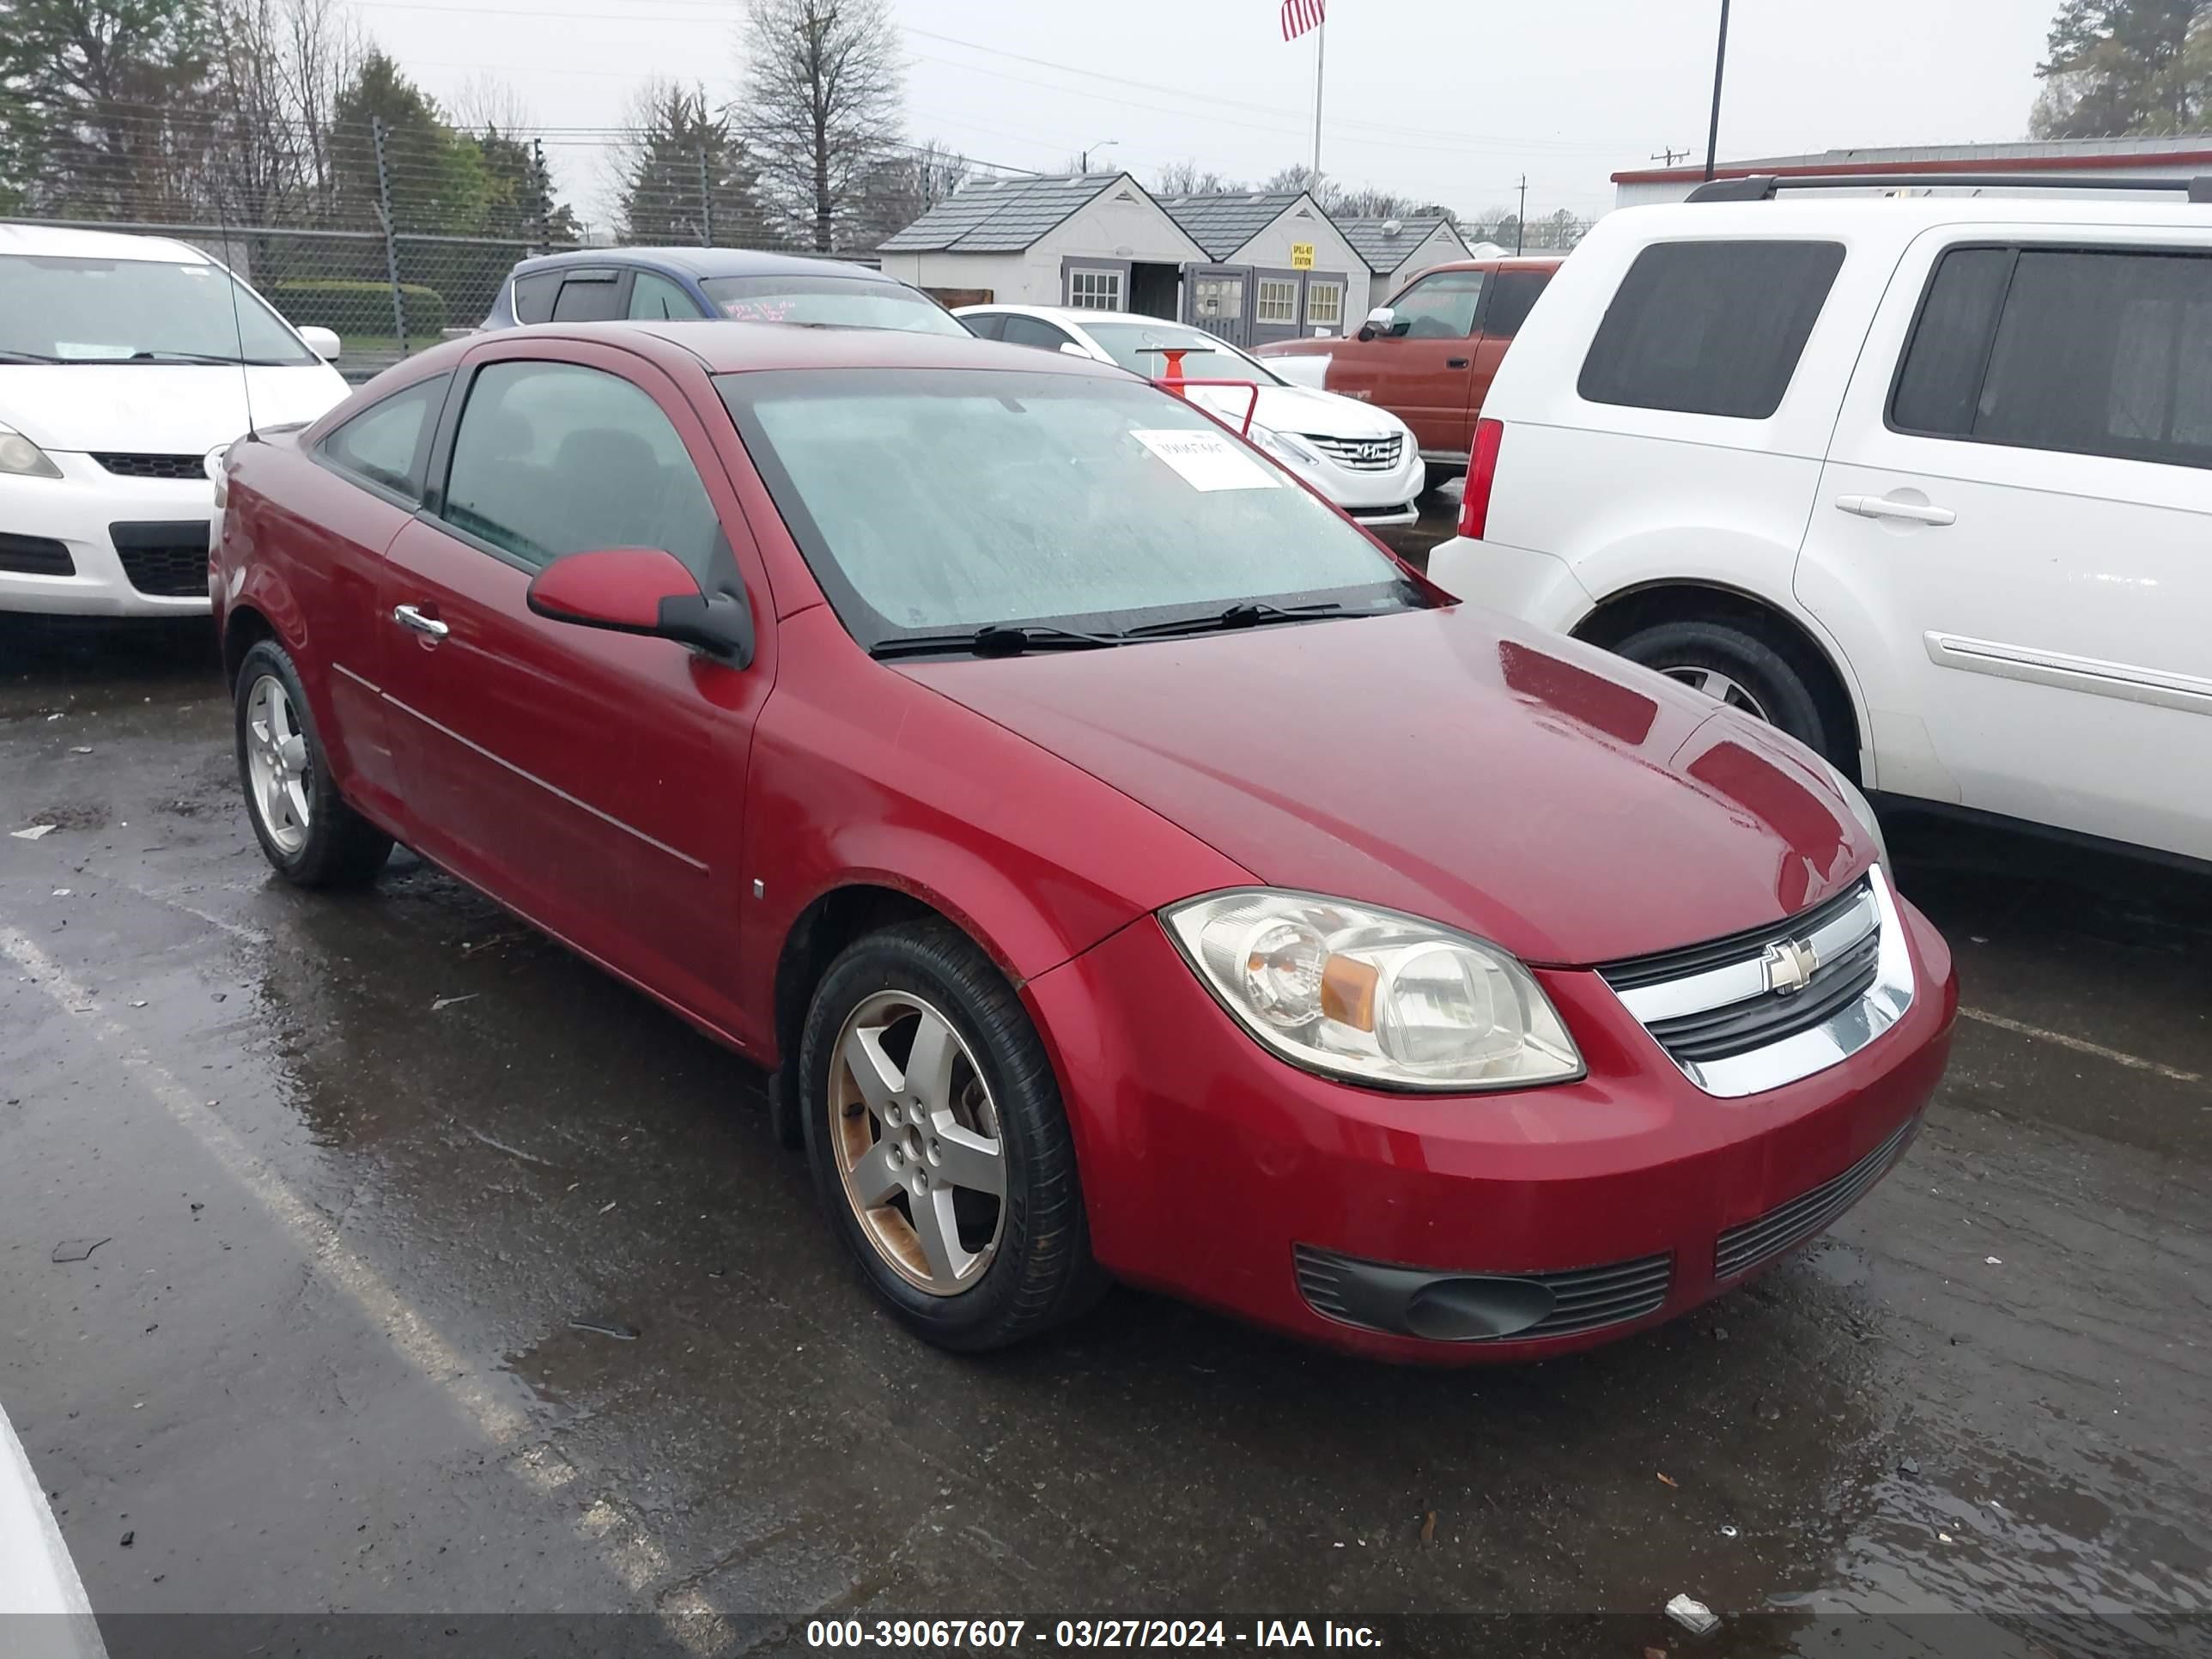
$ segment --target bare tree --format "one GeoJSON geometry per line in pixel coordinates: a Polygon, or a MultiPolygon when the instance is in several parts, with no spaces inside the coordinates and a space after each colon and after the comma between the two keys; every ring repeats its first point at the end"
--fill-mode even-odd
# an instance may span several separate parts
{"type": "Polygon", "coordinates": [[[885,0],[750,0],[741,42],[743,89],[732,114],[759,167],[762,191],[804,243],[820,252],[830,252],[858,210],[900,130],[902,78],[899,38],[885,0]]]}
{"type": "Polygon", "coordinates": [[[1162,167],[1155,177],[1154,193],[1169,197],[1225,193],[1244,191],[1249,187],[1210,169],[1202,169],[1194,160],[1185,160],[1162,167]]]}
{"type": "Polygon", "coordinates": [[[490,71],[479,70],[465,78],[450,106],[456,125],[466,129],[478,130],[495,129],[508,134],[533,124],[532,110],[509,83],[490,71]]]}

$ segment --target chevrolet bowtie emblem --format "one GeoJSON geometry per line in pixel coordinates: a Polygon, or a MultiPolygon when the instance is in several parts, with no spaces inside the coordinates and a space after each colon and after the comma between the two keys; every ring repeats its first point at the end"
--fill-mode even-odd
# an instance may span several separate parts
{"type": "Polygon", "coordinates": [[[1791,939],[1769,945],[1763,952],[1762,963],[1768,991],[1790,995],[1803,989],[1821,963],[1818,951],[1808,941],[1791,939]]]}

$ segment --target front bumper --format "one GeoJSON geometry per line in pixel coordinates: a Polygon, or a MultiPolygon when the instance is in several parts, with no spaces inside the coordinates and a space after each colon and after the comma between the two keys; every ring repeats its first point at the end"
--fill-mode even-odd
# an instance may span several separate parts
{"type": "Polygon", "coordinates": [[[1571,1085],[1473,1097],[1403,1096],[1352,1086],[1297,1070],[1265,1051],[1205,992],[1153,918],[1144,918],[1024,988],[1066,1092],[1097,1258],[1112,1273],[1309,1339],[1387,1359],[1449,1364],[1522,1360],[1587,1347],[1664,1321],[1751,1276],[1832,1221],[1893,1163],[1943,1071],[1957,1003],[1948,948],[1917,911],[1900,903],[1918,988],[1912,1006],[1891,1030],[1850,1058],[1785,1087],[1731,1101],[1698,1091],[1594,973],[1542,969],[1537,975],[1582,1048],[1589,1075],[1571,1085]],[[1466,1318],[1494,1318],[1499,1298],[1526,1311],[1534,1293],[1493,1282],[1541,1280],[1551,1305],[1505,1336],[1483,1336],[1466,1318]],[[1412,1274],[1383,1287],[1413,1313],[1394,1325],[1368,1285],[1343,1284],[1345,1264],[1412,1274]]]}
{"type": "Polygon", "coordinates": [[[196,586],[191,580],[188,526],[198,526],[202,552],[213,510],[212,483],[204,477],[171,480],[134,478],[111,474],[86,453],[49,453],[64,476],[58,479],[0,476],[0,611],[116,617],[205,616],[210,610],[203,557],[196,586]],[[189,591],[143,591],[141,581],[159,589],[189,591]]]}
{"type": "Polygon", "coordinates": [[[1409,441],[1404,444],[1400,460],[1387,471],[1371,471],[1344,466],[1324,456],[1316,465],[1293,459],[1285,464],[1331,501],[1361,523],[1373,526],[1414,522],[1417,514],[1414,503],[1425,488],[1426,467],[1409,441]]]}

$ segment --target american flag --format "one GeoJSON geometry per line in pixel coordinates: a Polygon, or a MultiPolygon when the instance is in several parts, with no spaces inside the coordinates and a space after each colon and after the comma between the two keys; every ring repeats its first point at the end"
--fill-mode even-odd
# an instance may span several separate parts
{"type": "Polygon", "coordinates": [[[1324,21],[1324,0],[1284,0],[1280,14],[1283,38],[1287,43],[1324,21]]]}

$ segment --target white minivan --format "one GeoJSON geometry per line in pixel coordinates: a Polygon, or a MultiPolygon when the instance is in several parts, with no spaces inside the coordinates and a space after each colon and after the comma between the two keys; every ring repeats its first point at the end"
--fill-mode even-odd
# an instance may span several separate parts
{"type": "MultiPolygon", "coordinates": [[[[2212,859],[2212,189],[2176,179],[2159,195],[2133,180],[2046,194],[1841,197],[1819,188],[1779,198],[1772,180],[1727,180],[1705,200],[1620,211],[1601,220],[1539,301],[1498,373],[1474,437],[1458,537],[1433,550],[1429,574],[1448,592],[1610,648],[1773,721],[1880,791],[2202,860],[2212,859]]],[[[1904,181],[2016,188],[2014,180],[1904,181]]]]}
{"type": "Polygon", "coordinates": [[[207,614],[207,556],[213,507],[212,459],[252,424],[265,427],[313,420],[350,391],[331,364],[341,343],[328,329],[296,330],[223,266],[187,244],[151,237],[28,225],[0,225],[0,611],[120,616],[207,614]]]}

